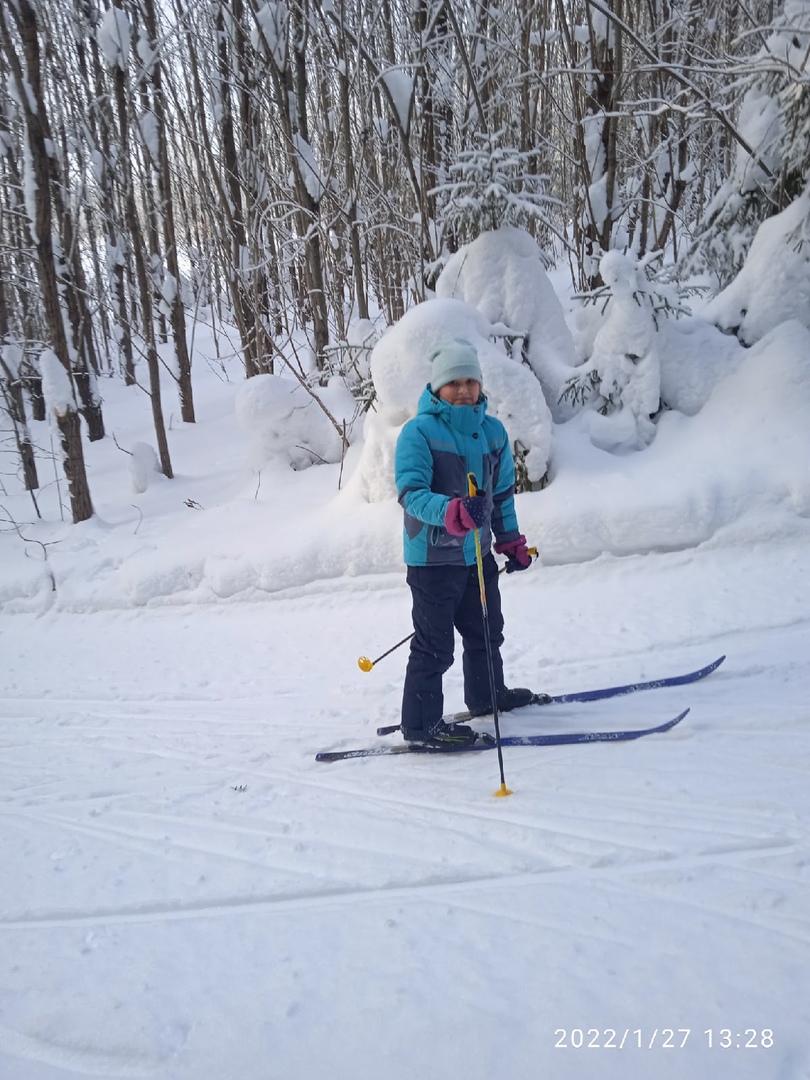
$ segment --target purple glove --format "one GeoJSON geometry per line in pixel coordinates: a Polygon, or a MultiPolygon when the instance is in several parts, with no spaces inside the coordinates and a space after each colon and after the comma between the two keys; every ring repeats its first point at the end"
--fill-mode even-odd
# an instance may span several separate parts
{"type": "Polygon", "coordinates": [[[450,500],[445,514],[444,523],[446,529],[452,536],[464,536],[471,530],[480,529],[486,520],[487,514],[486,502],[483,496],[473,496],[457,497],[450,500]]]}
{"type": "Polygon", "coordinates": [[[530,566],[532,559],[529,553],[525,536],[521,535],[515,539],[494,544],[495,553],[507,555],[507,560],[505,568],[507,573],[524,570],[530,566]]]}

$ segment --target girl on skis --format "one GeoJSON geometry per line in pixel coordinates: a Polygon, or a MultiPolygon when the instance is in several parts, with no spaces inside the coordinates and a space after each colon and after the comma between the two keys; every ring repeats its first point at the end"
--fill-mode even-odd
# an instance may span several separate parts
{"type": "Polygon", "coordinates": [[[419,399],[417,416],[404,425],[396,446],[395,469],[398,498],[404,510],[404,554],[412,597],[414,631],[404,685],[401,728],[405,740],[431,746],[469,745],[477,736],[469,726],[444,724],[442,678],[453,662],[455,628],[462,638],[465,703],[475,716],[492,711],[492,691],[488,675],[474,532],[477,528],[481,544],[496,697],[499,712],[529,703],[532,691],[505,687],[500,647],[503,642],[503,622],[498,584],[498,568],[489,546],[494,536],[494,551],[507,556],[507,570],[524,570],[531,562],[525,537],[519,531],[514,502],[515,470],[508,436],[502,422],[487,414],[487,400],[482,391],[482,373],[476,349],[465,339],[452,339],[438,346],[431,355],[431,379],[419,399]],[[477,494],[468,494],[468,473],[475,477],[477,494]]]}

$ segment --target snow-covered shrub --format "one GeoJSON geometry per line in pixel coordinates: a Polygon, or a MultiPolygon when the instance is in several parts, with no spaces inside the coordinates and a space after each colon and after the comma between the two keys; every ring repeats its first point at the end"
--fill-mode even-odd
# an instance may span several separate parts
{"type": "Polygon", "coordinates": [[[810,185],[802,195],[781,213],[763,222],[758,229],[744,266],[736,278],[708,304],[704,312],[705,316],[726,332],[734,333],[744,345],[752,344],[783,322],[794,318],[810,329],[810,185]]]}
{"type": "Polygon", "coordinates": [[[475,346],[480,360],[489,411],[504,423],[524,468],[528,484],[538,484],[546,473],[551,443],[551,416],[538,380],[527,366],[510,358],[492,338],[496,330],[480,310],[460,300],[435,298],[414,306],[394,325],[385,332],[375,347],[371,359],[371,371],[376,392],[375,408],[366,416],[363,449],[351,482],[368,502],[375,502],[395,497],[394,456],[397,437],[404,423],[415,415],[419,398],[431,378],[429,357],[437,344],[455,337],[465,338],[475,346]]]}
{"type": "Polygon", "coordinates": [[[529,173],[528,168],[535,151],[527,152],[501,145],[505,132],[475,135],[478,147],[458,152],[456,160],[449,167],[450,179],[432,192],[439,195],[442,206],[441,217],[445,227],[460,242],[470,240],[483,232],[497,230],[504,226],[523,226],[532,219],[544,220],[547,208],[554,201],[545,193],[548,177],[529,173]]]}
{"type": "Polygon", "coordinates": [[[600,261],[600,273],[610,295],[603,318],[598,324],[586,359],[568,383],[563,395],[574,403],[588,406],[586,425],[593,443],[602,449],[616,451],[637,449],[649,444],[655,433],[652,417],[660,407],[660,367],[656,339],[656,329],[645,276],[635,256],[614,250],[605,254],[600,261]]]}
{"type": "Polygon", "coordinates": [[[381,332],[374,322],[368,319],[352,319],[347,328],[345,341],[336,353],[336,363],[330,363],[330,368],[336,375],[340,375],[358,401],[365,403],[373,398],[374,391],[370,371],[370,358],[381,332]]]}
{"type": "Polygon", "coordinates": [[[452,256],[436,283],[436,296],[462,300],[480,310],[495,332],[515,344],[516,360],[524,359],[540,383],[554,419],[558,421],[570,416],[570,410],[559,401],[576,361],[574,341],[566,323],[564,312],[546,271],[544,257],[536,241],[524,229],[506,226],[495,231],[483,233],[452,256]]]}
{"type": "Polygon", "coordinates": [[[339,424],[353,415],[354,401],[339,379],[331,380],[327,387],[318,387],[318,401],[295,379],[283,375],[260,374],[247,380],[239,390],[235,403],[237,423],[251,438],[251,464],[257,471],[274,462],[285,463],[297,471],[314,464],[340,461],[344,448],[341,434],[321,407],[320,399],[339,424]]]}

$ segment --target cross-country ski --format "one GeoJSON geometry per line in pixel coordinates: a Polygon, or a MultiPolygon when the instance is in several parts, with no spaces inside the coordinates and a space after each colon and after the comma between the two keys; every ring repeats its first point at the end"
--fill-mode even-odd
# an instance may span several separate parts
{"type": "MultiPolygon", "coordinates": [[[[688,708],[672,719],[653,727],[612,731],[570,732],[501,737],[501,745],[505,747],[544,747],[584,743],[628,741],[655,734],[663,733],[670,730],[690,712],[688,708]]],[[[481,733],[474,744],[449,748],[435,748],[406,743],[343,751],[326,751],[316,754],[316,760],[323,762],[333,762],[356,758],[396,755],[408,753],[427,754],[457,754],[495,749],[496,744],[491,735],[481,733]]]]}
{"type": "MultiPolygon", "coordinates": [[[[592,690],[553,695],[536,692],[527,705],[544,705],[597,701],[653,689],[672,687],[688,684],[702,680],[715,671],[726,659],[724,654],[711,663],[694,671],[680,675],[592,690]]],[[[456,723],[474,719],[473,714],[467,709],[443,717],[447,723],[456,723]]],[[[377,727],[377,734],[381,736],[392,734],[400,730],[399,724],[377,727]]]]}

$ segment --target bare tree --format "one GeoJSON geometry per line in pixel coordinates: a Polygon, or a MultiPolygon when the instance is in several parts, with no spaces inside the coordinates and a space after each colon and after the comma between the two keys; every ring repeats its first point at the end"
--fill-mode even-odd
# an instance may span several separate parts
{"type": "MultiPolygon", "coordinates": [[[[0,9],[0,39],[15,87],[16,99],[24,120],[31,173],[29,184],[31,229],[39,288],[50,346],[74,388],[70,349],[65,327],[71,323],[60,296],[58,253],[54,248],[53,237],[59,235],[59,220],[54,208],[53,191],[62,183],[53,149],[54,143],[50,128],[43,84],[37,12],[28,0],[15,0],[8,10],[9,21],[4,10],[0,9]]],[[[93,510],[84,461],[80,420],[74,393],[73,400],[62,400],[53,404],[60,437],[64,470],[68,485],[73,520],[78,523],[92,516],[93,510]]]]}

